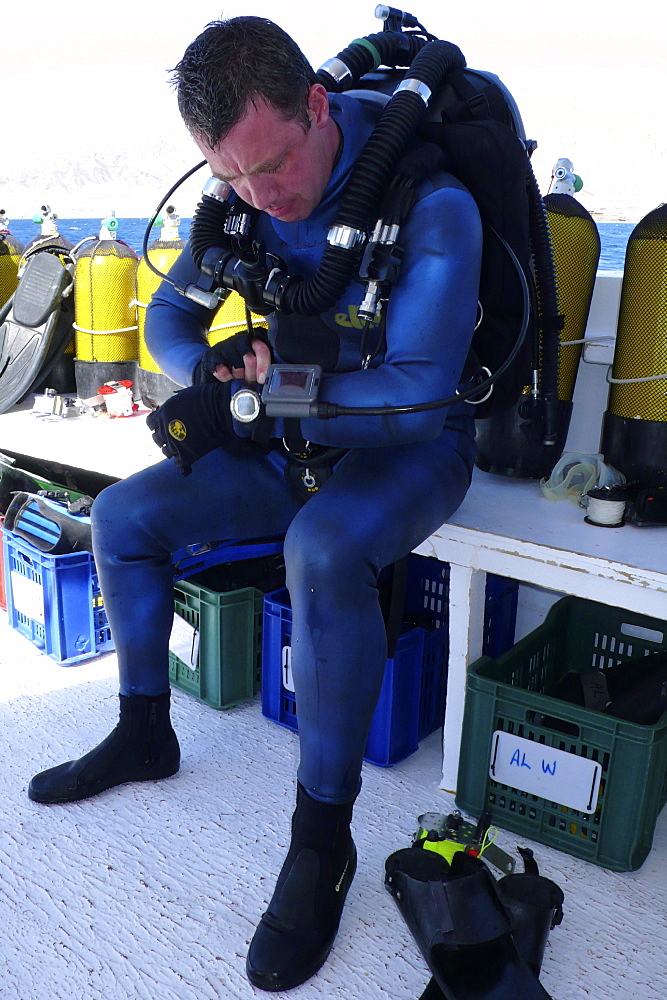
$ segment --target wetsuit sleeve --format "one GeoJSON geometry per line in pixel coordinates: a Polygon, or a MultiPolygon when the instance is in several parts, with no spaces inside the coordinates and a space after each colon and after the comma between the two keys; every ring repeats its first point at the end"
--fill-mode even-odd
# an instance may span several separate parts
{"type": "MultiPolygon", "coordinates": [[[[145,327],[145,340],[148,350],[163,372],[179,385],[186,386],[192,384],[193,372],[196,365],[209,345],[207,335],[214,311],[203,308],[178,293],[169,282],[163,281],[155,293],[147,309],[145,327]]],[[[169,271],[169,275],[182,286],[196,282],[200,275],[186,246],[169,271]]]]}
{"type": "MultiPolygon", "coordinates": [[[[459,383],[476,322],[482,239],[478,209],[469,193],[458,188],[446,187],[431,191],[416,204],[399,240],[405,251],[399,282],[390,295],[387,312],[385,357],[378,368],[324,376],[320,396],[322,400],[345,406],[405,405],[431,401],[453,395],[459,383]]],[[[327,420],[312,418],[301,420],[301,432],[306,439],[325,445],[359,447],[404,443],[437,438],[448,414],[444,408],[414,414],[382,416],[342,416],[327,420]]]]}

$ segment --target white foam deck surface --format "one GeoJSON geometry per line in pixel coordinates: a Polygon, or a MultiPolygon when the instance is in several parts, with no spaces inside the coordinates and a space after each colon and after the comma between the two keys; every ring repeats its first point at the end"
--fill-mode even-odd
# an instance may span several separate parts
{"type": "MultiPolygon", "coordinates": [[[[286,850],[293,799],[298,737],[262,716],[258,700],[226,712],[212,710],[175,690],[173,716],[183,750],[181,773],[163,782],[127,785],[81,803],[49,807],[30,802],[25,791],[32,773],[87,751],[109,733],[118,715],[115,653],[69,668],[58,666],[8,626],[6,613],[0,611],[0,740],[2,745],[0,855],[0,996],[5,1000],[241,1000],[262,996],[245,979],[245,955],[254,927],[270,896],[286,850]]],[[[363,789],[355,811],[354,828],[360,859],[334,950],[319,975],[288,995],[303,1000],[319,998],[417,1000],[430,975],[383,881],[384,861],[391,851],[408,845],[419,813],[454,809],[453,798],[439,790],[441,750],[439,733],[433,735],[405,762],[387,770],[365,764],[363,789]]],[[[565,921],[551,933],[541,980],[555,1000],[664,1000],[667,995],[667,809],[659,819],[653,848],[641,871],[618,875],[530,841],[543,874],[554,879],[565,892],[565,921]]],[[[497,844],[513,852],[518,837],[501,829],[497,844]]]]}

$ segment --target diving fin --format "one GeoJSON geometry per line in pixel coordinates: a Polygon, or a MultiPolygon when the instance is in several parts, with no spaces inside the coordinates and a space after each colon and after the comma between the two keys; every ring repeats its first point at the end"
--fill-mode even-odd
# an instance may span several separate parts
{"type": "Polygon", "coordinates": [[[73,281],[70,270],[57,255],[47,252],[39,252],[29,257],[8,311],[0,327],[0,414],[21,401],[44,379],[66,347],[72,335],[72,314],[64,304],[73,281]]]}
{"type": "Polygon", "coordinates": [[[385,885],[394,898],[434,977],[425,994],[428,1000],[535,1000],[552,1000],[518,948],[509,913],[496,881],[484,862],[464,852],[456,852],[450,865],[438,854],[413,847],[394,852],[387,860],[385,885]]]}
{"type": "MultiPolygon", "coordinates": [[[[564,894],[558,885],[540,874],[531,850],[527,848],[517,848],[524,861],[524,872],[510,874],[500,879],[497,884],[503,902],[510,916],[514,937],[518,950],[535,975],[539,976],[549,931],[562,922],[564,894]]],[[[435,978],[431,978],[419,1000],[444,1000],[444,995],[435,978]]]]}
{"type": "Polygon", "coordinates": [[[510,915],[515,940],[519,951],[536,976],[540,973],[549,932],[562,922],[564,894],[556,883],[540,874],[531,850],[527,848],[517,848],[524,861],[524,871],[503,876],[497,884],[503,902],[510,915]]]}

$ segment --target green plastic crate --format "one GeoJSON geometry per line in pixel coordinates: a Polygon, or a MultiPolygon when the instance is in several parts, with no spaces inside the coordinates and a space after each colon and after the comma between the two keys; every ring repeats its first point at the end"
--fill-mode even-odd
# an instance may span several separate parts
{"type": "Polygon", "coordinates": [[[192,580],[183,580],[176,584],[174,590],[175,612],[199,633],[199,649],[195,667],[191,667],[170,650],[169,657],[169,674],[171,684],[216,709],[230,708],[239,702],[253,697],[259,689],[261,680],[261,641],[263,602],[264,596],[260,590],[250,587],[223,593],[213,591],[192,580]]]}
{"type": "Polygon", "coordinates": [[[567,671],[587,672],[667,649],[667,622],[578,598],[564,597],[552,607],[544,623],[497,660],[483,656],[469,667],[456,798],[457,806],[475,816],[488,809],[495,824],[611,870],[626,871],[639,869],[651,847],[657,816],[667,800],[667,713],[654,725],[633,724],[546,695],[567,671]],[[600,762],[602,773],[597,808],[589,815],[494,781],[489,775],[492,734],[497,730],[600,762]]]}

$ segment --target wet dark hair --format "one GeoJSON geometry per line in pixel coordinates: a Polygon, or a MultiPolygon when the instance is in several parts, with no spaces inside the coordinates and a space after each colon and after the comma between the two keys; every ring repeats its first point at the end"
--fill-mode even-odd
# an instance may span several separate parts
{"type": "Polygon", "coordinates": [[[172,82],[176,88],[179,110],[189,132],[212,148],[244,116],[249,100],[256,106],[263,101],[277,109],[286,120],[297,120],[307,132],[310,125],[307,109],[307,96],[311,85],[317,82],[315,72],[297,45],[290,36],[270,20],[253,16],[241,16],[232,19],[211,22],[189,46],[173,71],[172,82]]]}

